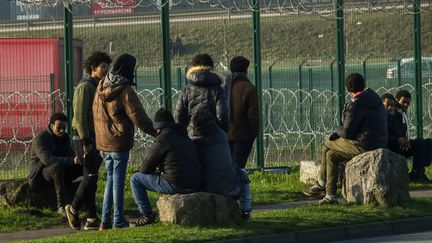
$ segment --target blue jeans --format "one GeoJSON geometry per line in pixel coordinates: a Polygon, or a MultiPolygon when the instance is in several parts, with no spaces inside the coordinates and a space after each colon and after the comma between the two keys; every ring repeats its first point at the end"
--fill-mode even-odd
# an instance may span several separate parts
{"type": "Polygon", "coordinates": [[[152,209],[148,197],[146,190],[154,191],[158,192],[162,194],[173,194],[180,193],[183,191],[175,186],[164,179],[158,174],[145,174],[138,172],[133,174],[130,180],[131,189],[133,193],[135,201],[141,214],[151,213],[152,209]]]}
{"type": "Polygon", "coordinates": [[[125,152],[101,152],[100,153],[105,163],[106,169],[106,183],[103,201],[102,212],[102,224],[108,224],[111,220],[111,210],[114,202],[114,220],[112,221],[114,226],[121,226],[126,222],[125,218],[123,206],[124,198],[124,185],[127,166],[128,161],[129,157],[129,151],[125,152]]]}
{"type": "Polygon", "coordinates": [[[251,202],[250,183],[249,176],[246,170],[240,168],[241,185],[228,192],[225,193],[226,196],[234,197],[235,198],[239,197],[238,201],[239,207],[241,211],[251,211],[251,202]]]}

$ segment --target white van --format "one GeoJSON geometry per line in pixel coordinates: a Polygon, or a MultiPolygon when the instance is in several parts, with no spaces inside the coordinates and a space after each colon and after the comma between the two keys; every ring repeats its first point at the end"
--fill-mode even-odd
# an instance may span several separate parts
{"type": "MultiPolygon", "coordinates": [[[[404,79],[414,79],[415,75],[415,73],[414,58],[404,58],[400,60],[400,65],[401,71],[400,69],[401,78],[404,79]]],[[[422,77],[425,78],[431,79],[432,77],[432,57],[423,57],[422,60],[422,77]]],[[[398,65],[394,64],[387,69],[387,79],[391,79],[398,78],[398,65]]]]}

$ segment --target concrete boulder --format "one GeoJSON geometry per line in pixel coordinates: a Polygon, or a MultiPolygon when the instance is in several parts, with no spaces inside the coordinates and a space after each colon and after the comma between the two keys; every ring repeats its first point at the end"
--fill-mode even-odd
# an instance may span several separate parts
{"type": "Polygon", "coordinates": [[[320,169],[320,163],[319,163],[315,161],[301,161],[300,164],[300,181],[304,183],[313,183],[318,180],[319,173],[320,169]]]}
{"type": "Polygon", "coordinates": [[[346,163],[345,168],[345,180],[343,184],[342,193],[346,201],[350,203],[365,204],[372,203],[382,205],[392,205],[402,203],[410,200],[409,189],[408,167],[404,158],[386,149],[379,149],[363,153],[355,157],[346,163]]]}
{"type": "Polygon", "coordinates": [[[240,215],[240,211],[238,205],[235,200],[229,197],[211,193],[201,192],[197,192],[199,193],[167,195],[162,195],[157,202],[157,209],[158,207],[160,221],[165,223],[185,225],[211,225],[230,224],[234,223],[236,224],[241,222],[240,215]]]}

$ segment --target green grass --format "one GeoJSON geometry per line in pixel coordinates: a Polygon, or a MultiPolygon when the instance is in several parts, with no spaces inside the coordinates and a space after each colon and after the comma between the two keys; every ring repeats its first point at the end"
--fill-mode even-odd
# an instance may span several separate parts
{"type": "Polygon", "coordinates": [[[307,206],[300,208],[259,212],[254,212],[251,222],[241,225],[227,225],[211,227],[192,227],[173,225],[167,225],[159,223],[144,227],[116,230],[111,230],[103,232],[82,232],[74,234],[35,241],[32,242],[89,242],[112,241],[126,241],[130,240],[148,242],[198,242],[242,237],[275,233],[289,232],[319,228],[346,225],[351,225],[374,222],[415,217],[422,217],[432,215],[432,199],[417,199],[403,206],[391,207],[367,206],[348,205],[328,206],[307,206]]]}
{"type": "Polygon", "coordinates": [[[63,223],[67,222],[59,216],[54,212],[48,209],[37,210],[32,208],[18,207],[13,208],[0,206],[0,233],[17,231],[35,229],[40,229],[48,227],[53,225],[57,225],[63,223]]]}
{"type": "MultiPolygon", "coordinates": [[[[304,186],[299,180],[299,172],[298,167],[289,168],[290,174],[275,174],[264,172],[256,171],[250,174],[252,197],[252,206],[282,203],[310,199],[302,194],[304,186]]],[[[40,229],[59,224],[66,224],[66,221],[62,219],[54,212],[47,209],[39,210],[33,208],[15,207],[17,208],[0,207],[0,232],[10,232],[28,229],[40,229]]],[[[129,178],[136,169],[137,165],[131,165],[128,169],[125,187],[125,196],[124,207],[128,218],[134,218],[138,216],[138,211],[133,198],[129,183],[129,178]]],[[[100,210],[102,204],[105,181],[104,169],[101,169],[101,178],[98,183],[97,197],[98,207],[98,214],[100,210]]],[[[432,185],[428,184],[414,183],[410,183],[410,189],[431,189],[432,185]]],[[[160,194],[153,192],[149,192],[149,198],[155,210],[155,204],[160,194]]],[[[432,174],[432,169],[428,167],[427,172],[430,177],[432,174]]]]}

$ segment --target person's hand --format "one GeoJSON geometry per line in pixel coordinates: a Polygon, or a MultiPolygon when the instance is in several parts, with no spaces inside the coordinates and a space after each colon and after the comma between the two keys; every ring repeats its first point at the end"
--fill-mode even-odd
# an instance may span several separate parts
{"type": "Polygon", "coordinates": [[[78,156],[75,156],[74,160],[74,164],[77,165],[81,165],[81,161],[78,156]]]}
{"type": "Polygon", "coordinates": [[[83,145],[83,157],[85,158],[92,150],[92,144],[87,144],[89,145],[83,145]]]}
{"type": "Polygon", "coordinates": [[[336,133],[332,133],[329,138],[330,141],[333,141],[338,139],[339,138],[341,137],[336,133]]]}
{"type": "Polygon", "coordinates": [[[399,146],[402,151],[408,151],[406,150],[410,149],[410,144],[408,139],[404,137],[402,137],[398,138],[398,140],[399,146]]]}

